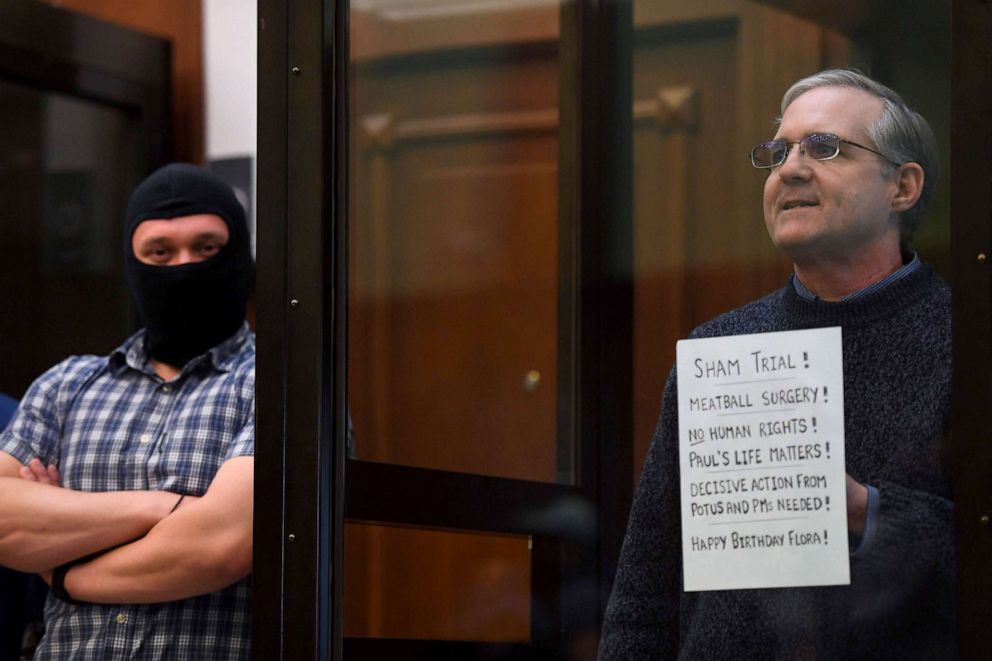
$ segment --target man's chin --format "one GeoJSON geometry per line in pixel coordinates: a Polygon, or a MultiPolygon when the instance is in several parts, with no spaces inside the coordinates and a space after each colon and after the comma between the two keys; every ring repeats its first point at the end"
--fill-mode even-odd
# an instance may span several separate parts
{"type": "Polygon", "coordinates": [[[770,233],[770,237],[776,248],[786,254],[790,254],[794,251],[805,252],[816,248],[818,243],[822,243],[822,238],[816,234],[806,231],[809,228],[790,227],[786,227],[770,233]]]}
{"type": "Polygon", "coordinates": [[[821,257],[831,251],[831,243],[826,237],[804,233],[778,233],[772,237],[772,241],[777,249],[794,262],[800,263],[821,257]]]}

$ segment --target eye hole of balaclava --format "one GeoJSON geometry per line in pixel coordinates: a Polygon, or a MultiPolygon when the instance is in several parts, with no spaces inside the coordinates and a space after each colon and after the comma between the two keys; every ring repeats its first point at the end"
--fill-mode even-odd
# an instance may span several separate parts
{"type": "Polygon", "coordinates": [[[143,263],[160,266],[171,266],[202,261],[216,255],[229,242],[229,232],[226,221],[215,214],[198,214],[167,219],[151,219],[142,221],[135,227],[132,237],[132,250],[137,259],[143,263]]]}

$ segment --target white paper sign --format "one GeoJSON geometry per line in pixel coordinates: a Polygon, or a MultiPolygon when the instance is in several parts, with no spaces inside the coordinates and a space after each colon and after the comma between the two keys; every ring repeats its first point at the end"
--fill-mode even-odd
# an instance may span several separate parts
{"type": "Polygon", "coordinates": [[[684,582],[686,591],[850,584],[850,573],[847,535],[841,331],[840,327],[678,341],[677,358],[684,582]]]}

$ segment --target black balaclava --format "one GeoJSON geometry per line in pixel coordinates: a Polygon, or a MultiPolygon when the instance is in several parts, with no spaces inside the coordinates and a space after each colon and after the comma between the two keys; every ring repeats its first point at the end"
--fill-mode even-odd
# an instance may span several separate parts
{"type": "Polygon", "coordinates": [[[245,320],[247,299],[252,271],[249,234],[244,211],[229,185],[201,168],[186,163],[173,163],[156,171],[140,184],[132,194],[127,208],[124,232],[125,277],[137,304],[139,315],[147,330],[145,348],[149,355],[160,362],[179,367],[234,334],[245,320]],[[138,260],[131,247],[134,230],[142,221],[152,219],[170,219],[198,214],[217,214],[226,224],[229,231],[229,242],[216,254],[201,262],[170,266],[149,265],[138,260]]]}

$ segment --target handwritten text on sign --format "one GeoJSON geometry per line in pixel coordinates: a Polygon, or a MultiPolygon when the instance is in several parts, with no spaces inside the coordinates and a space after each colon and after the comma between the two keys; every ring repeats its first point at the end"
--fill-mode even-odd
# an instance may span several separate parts
{"type": "Polygon", "coordinates": [[[849,584],[850,580],[847,536],[841,328],[830,328],[679,341],[677,358],[684,582],[686,591],[849,584]]]}

